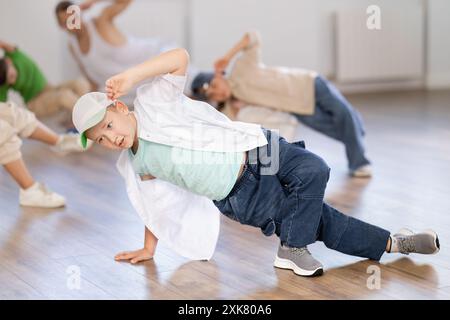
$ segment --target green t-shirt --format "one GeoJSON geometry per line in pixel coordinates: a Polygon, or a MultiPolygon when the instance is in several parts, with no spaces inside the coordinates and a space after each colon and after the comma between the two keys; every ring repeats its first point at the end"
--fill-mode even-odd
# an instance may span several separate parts
{"type": "Polygon", "coordinates": [[[205,196],[212,200],[222,200],[230,193],[237,180],[241,164],[243,163],[244,157],[243,152],[234,153],[232,152],[214,152],[193,150],[170,146],[139,139],[139,146],[135,155],[129,149],[129,155],[135,173],[141,175],[150,174],[155,177],[173,184],[194,193],[205,196]]]}
{"type": "Polygon", "coordinates": [[[42,92],[47,85],[47,81],[43,74],[35,62],[20,50],[17,49],[12,52],[5,52],[5,56],[11,59],[17,71],[17,79],[14,85],[9,85],[5,84],[0,87],[0,102],[5,102],[7,99],[8,90],[13,89],[20,93],[25,102],[25,104],[42,92]]]}

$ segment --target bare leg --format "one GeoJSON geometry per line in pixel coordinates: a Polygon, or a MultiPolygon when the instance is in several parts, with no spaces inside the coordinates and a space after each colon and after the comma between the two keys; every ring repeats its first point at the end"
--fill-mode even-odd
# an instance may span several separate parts
{"type": "Polygon", "coordinates": [[[57,134],[49,128],[39,121],[37,126],[35,130],[29,137],[29,138],[43,142],[50,145],[56,145],[59,139],[59,135],[57,134]]]}
{"type": "Polygon", "coordinates": [[[14,161],[6,164],[4,166],[6,170],[19,185],[22,189],[26,189],[32,186],[35,182],[33,178],[29,172],[22,158],[19,159],[14,161]]]}
{"type": "Polygon", "coordinates": [[[65,110],[72,111],[74,106],[77,101],[79,97],[79,96],[75,94],[75,92],[67,88],[62,88],[60,89],[59,89],[57,94],[59,103],[65,110]]]}
{"type": "Polygon", "coordinates": [[[91,91],[97,91],[95,90],[91,90],[91,85],[88,80],[87,80],[83,78],[79,78],[77,79],[71,80],[64,83],[58,86],[60,88],[66,88],[71,90],[79,97],[91,91]]]}

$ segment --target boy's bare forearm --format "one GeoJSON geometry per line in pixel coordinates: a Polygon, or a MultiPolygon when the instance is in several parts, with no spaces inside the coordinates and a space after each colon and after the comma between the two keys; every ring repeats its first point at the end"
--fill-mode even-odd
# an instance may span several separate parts
{"type": "Polygon", "coordinates": [[[99,18],[102,19],[106,19],[110,21],[111,21],[120,14],[127,9],[130,4],[131,4],[132,0],[114,0],[111,5],[105,8],[99,18]]]}
{"type": "Polygon", "coordinates": [[[185,49],[177,48],[161,54],[143,63],[129,69],[125,71],[126,75],[131,79],[134,84],[136,84],[146,79],[163,74],[170,73],[177,75],[185,75],[189,64],[189,55],[185,49]]]}
{"type": "Polygon", "coordinates": [[[151,252],[153,253],[155,252],[158,241],[158,240],[154,234],[146,227],[145,226],[144,248],[145,248],[151,252]]]}
{"type": "Polygon", "coordinates": [[[237,43],[227,52],[226,57],[230,60],[238,53],[244,49],[248,46],[250,42],[250,38],[248,33],[246,33],[241,39],[238,43],[237,43]]]}
{"type": "Polygon", "coordinates": [[[91,8],[94,5],[100,2],[108,2],[112,4],[108,7],[121,6],[127,6],[133,1],[131,0],[113,0],[115,1],[107,0],[86,0],[79,4],[79,6],[82,10],[86,10],[91,8]]]}

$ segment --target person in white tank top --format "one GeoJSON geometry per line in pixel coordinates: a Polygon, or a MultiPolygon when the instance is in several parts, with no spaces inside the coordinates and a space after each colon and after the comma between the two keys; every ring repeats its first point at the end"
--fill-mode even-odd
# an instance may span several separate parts
{"type": "MultiPolygon", "coordinates": [[[[125,69],[140,63],[152,57],[176,47],[175,43],[155,38],[138,38],[126,35],[114,24],[115,18],[123,12],[130,4],[133,0],[116,0],[104,8],[100,15],[89,20],[83,20],[80,15],[80,28],[70,28],[70,18],[73,13],[69,7],[74,4],[70,1],[61,1],[56,7],[55,11],[60,27],[69,33],[69,48],[82,73],[90,82],[92,91],[102,90],[105,82],[111,76],[120,72],[125,69]]],[[[90,8],[100,0],[89,0],[79,5],[82,12],[90,8]]],[[[123,98],[126,102],[131,104],[134,99],[134,92],[123,98]]]]}

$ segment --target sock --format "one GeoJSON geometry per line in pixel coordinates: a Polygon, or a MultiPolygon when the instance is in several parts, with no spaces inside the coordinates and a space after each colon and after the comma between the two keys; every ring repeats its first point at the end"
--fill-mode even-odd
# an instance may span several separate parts
{"type": "Polygon", "coordinates": [[[59,135],[58,139],[55,145],[56,146],[60,145],[60,143],[61,143],[63,139],[63,135],[59,135]]]}
{"type": "Polygon", "coordinates": [[[26,192],[36,189],[38,186],[39,185],[37,181],[35,181],[33,185],[32,185],[26,189],[21,189],[25,192],[26,192]]]}
{"type": "Polygon", "coordinates": [[[293,248],[289,246],[288,246],[286,242],[281,242],[281,246],[284,248],[293,248]]]}
{"type": "Polygon", "coordinates": [[[389,253],[397,253],[399,252],[398,245],[398,239],[394,237],[391,234],[390,238],[391,242],[390,241],[390,246],[389,253]]]}

